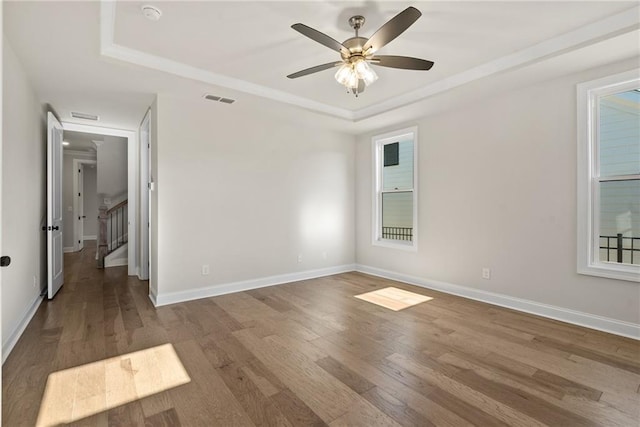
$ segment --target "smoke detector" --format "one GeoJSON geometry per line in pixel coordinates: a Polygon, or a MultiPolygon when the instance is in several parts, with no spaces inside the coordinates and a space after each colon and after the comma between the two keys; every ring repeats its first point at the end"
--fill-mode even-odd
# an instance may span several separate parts
{"type": "Polygon", "coordinates": [[[153,6],[149,5],[144,5],[141,9],[144,16],[151,21],[158,21],[162,15],[162,11],[159,9],[153,6]]]}

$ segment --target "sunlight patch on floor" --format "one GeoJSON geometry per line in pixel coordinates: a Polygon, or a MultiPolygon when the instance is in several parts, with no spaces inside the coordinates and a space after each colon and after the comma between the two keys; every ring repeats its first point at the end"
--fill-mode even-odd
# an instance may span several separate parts
{"type": "Polygon", "coordinates": [[[393,287],[388,287],[386,288],[354,296],[357,298],[386,308],[397,311],[434,299],[433,298],[393,287]]]}
{"type": "Polygon", "coordinates": [[[166,344],[52,373],[48,378],[36,426],[55,426],[79,420],[116,407],[190,382],[190,378],[171,344],[166,344]]]}

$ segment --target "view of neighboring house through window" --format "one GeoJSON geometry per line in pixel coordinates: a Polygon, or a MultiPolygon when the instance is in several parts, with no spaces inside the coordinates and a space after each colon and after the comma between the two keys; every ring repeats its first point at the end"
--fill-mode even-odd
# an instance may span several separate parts
{"type": "Polygon", "coordinates": [[[640,91],[634,89],[601,97],[599,101],[599,193],[600,197],[599,218],[599,261],[640,265],[640,91]]]}
{"type": "Polygon", "coordinates": [[[416,173],[415,169],[416,159],[416,129],[412,128],[389,134],[374,137],[375,173],[375,195],[376,199],[373,239],[374,244],[404,248],[415,248],[416,232],[416,195],[415,191],[416,173]]]}
{"type": "Polygon", "coordinates": [[[627,72],[578,85],[578,269],[580,273],[640,282],[640,69],[627,72]]]}

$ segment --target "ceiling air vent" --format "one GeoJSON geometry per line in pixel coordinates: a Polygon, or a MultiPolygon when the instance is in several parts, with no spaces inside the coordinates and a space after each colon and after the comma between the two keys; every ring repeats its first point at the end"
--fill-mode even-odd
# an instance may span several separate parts
{"type": "Polygon", "coordinates": [[[208,100],[212,101],[216,101],[228,104],[231,104],[235,102],[235,99],[225,98],[218,96],[209,94],[205,94],[203,97],[208,100]]]}
{"type": "Polygon", "coordinates": [[[94,115],[83,113],[75,112],[71,112],[71,115],[72,117],[81,119],[97,121],[100,118],[96,115],[94,115]]]}

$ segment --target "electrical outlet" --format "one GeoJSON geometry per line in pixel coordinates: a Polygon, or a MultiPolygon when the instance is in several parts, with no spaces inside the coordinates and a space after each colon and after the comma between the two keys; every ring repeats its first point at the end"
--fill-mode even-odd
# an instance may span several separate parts
{"type": "Polygon", "coordinates": [[[491,269],[487,267],[483,267],[485,268],[482,268],[482,278],[485,279],[489,280],[491,277],[491,269]]]}
{"type": "Polygon", "coordinates": [[[201,274],[204,275],[209,275],[210,273],[210,269],[209,265],[202,265],[201,274]]]}
{"type": "Polygon", "coordinates": [[[302,254],[298,254],[297,261],[298,263],[302,263],[302,254]]]}

